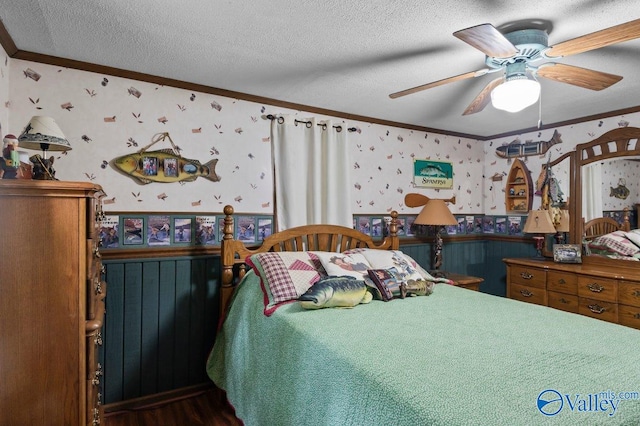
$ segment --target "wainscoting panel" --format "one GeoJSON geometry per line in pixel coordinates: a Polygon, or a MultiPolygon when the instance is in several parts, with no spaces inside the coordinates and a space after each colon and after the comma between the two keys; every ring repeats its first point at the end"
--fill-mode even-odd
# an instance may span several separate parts
{"type": "Polygon", "coordinates": [[[104,369],[103,392],[105,404],[127,400],[209,381],[205,371],[205,361],[214,340],[219,312],[219,291],[220,261],[218,256],[130,260],[105,260],[107,289],[104,343],[101,349],[101,361],[104,369]]]}

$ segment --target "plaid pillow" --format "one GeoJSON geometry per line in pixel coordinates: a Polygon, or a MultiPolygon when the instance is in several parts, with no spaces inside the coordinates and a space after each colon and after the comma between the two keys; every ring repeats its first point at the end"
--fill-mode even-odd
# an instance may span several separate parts
{"type": "Polygon", "coordinates": [[[264,314],[269,317],[282,304],[294,301],[322,277],[326,275],[318,256],[311,252],[266,252],[252,255],[246,258],[246,264],[250,266],[260,278],[264,297],[264,314]]]}
{"type": "Polygon", "coordinates": [[[626,237],[624,231],[617,231],[598,237],[589,243],[589,247],[614,252],[626,256],[632,256],[640,252],[640,248],[637,246],[626,237]]]}

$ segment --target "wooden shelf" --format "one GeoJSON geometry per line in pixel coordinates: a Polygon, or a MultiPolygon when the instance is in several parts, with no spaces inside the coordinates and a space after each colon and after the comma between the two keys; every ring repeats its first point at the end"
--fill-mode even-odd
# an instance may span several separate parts
{"type": "Polygon", "coordinates": [[[531,175],[525,164],[520,159],[515,159],[508,175],[505,191],[505,204],[507,213],[526,213],[531,210],[533,198],[533,185],[531,175]]]}

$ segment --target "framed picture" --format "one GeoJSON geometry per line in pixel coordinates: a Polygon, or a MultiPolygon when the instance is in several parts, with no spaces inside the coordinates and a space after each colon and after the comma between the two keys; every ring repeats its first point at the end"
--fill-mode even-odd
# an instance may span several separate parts
{"type": "Polygon", "coordinates": [[[216,238],[216,216],[196,216],[195,221],[196,219],[195,244],[198,245],[215,245],[217,241],[216,238]]]}
{"type": "Polygon", "coordinates": [[[173,242],[179,244],[188,244],[192,242],[192,218],[183,217],[185,218],[173,218],[173,242]]]}
{"type": "Polygon", "coordinates": [[[123,220],[123,245],[139,245],[143,244],[144,238],[144,219],[141,217],[124,217],[123,220]]]}
{"type": "Polygon", "coordinates": [[[147,237],[148,246],[170,245],[171,235],[170,233],[171,229],[170,216],[166,215],[152,215],[148,216],[147,237]]]}
{"type": "Polygon", "coordinates": [[[453,167],[451,162],[447,162],[421,159],[414,159],[414,185],[417,187],[423,187],[445,189],[451,189],[453,186],[453,167]]]}
{"type": "Polygon", "coordinates": [[[508,233],[508,229],[507,218],[506,216],[497,216],[499,217],[495,217],[495,233],[502,234],[506,234],[508,233]]]}
{"type": "Polygon", "coordinates": [[[381,237],[383,232],[383,218],[381,217],[372,217],[371,220],[371,236],[374,237],[381,237]]]}
{"type": "Polygon", "coordinates": [[[252,243],[256,241],[256,230],[255,232],[256,218],[253,216],[238,216],[235,224],[236,226],[236,239],[248,243],[252,243]]]}
{"type": "Polygon", "coordinates": [[[120,239],[119,232],[119,215],[106,215],[100,224],[100,229],[99,234],[102,248],[118,248],[120,239]]]}
{"type": "Polygon", "coordinates": [[[581,246],[578,244],[553,244],[553,251],[554,261],[560,263],[582,263],[581,252],[581,246]]]}
{"type": "Polygon", "coordinates": [[[258,240],[263,241],[264,239],[272,234],[273,220],[272,218],[258,218],[258,240]]]}

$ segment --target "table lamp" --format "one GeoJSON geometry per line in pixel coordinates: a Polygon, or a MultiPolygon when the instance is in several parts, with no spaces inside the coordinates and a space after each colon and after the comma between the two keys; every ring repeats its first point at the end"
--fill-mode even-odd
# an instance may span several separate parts
{"type": "Polygon", "coordinates": [[[442,263],[442,255],[443,241],[441,235],[442,227],[446,225],[457,225],[457,221],[448,208],[444,200],[438,199],[429,199],[415,220],[413,224],[422,225],[428,225],[435,226],[435,244],[433,269],[437,271],[442,263]]]}
{"type": "Polygon", "coordinates": [[[529,212],[523,231],[524,233],[535,234],[533,238],[535,242],[537,253],[536,258],[543,259],[542,252],[544,245],[545,234],[556,234],[556,229],[553,224],[547,210],[533,210],[529,212]]]}
{"type": "Polygon", "coordinates": [[[67,151],[71,149],[70,144],[53,118],[44,116],[33,116],[18,139],[19,146],[26,149],[42,149],[43,155],[41,156],[37,154],[30,157],[30,160],[33,164],[33,179],[46,180],[58,180],[54,177],[55,173],[52,166],[54,157],[46,159],[46,151],[67,151]]]}

